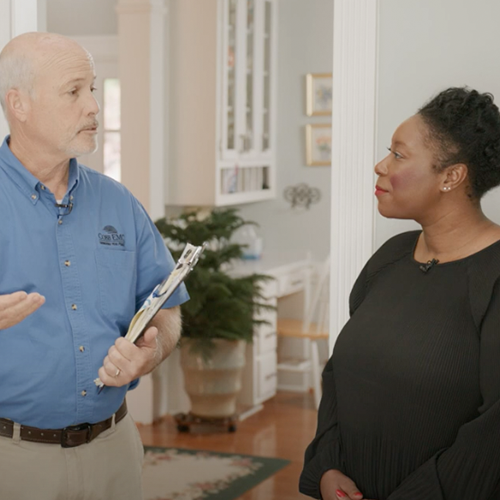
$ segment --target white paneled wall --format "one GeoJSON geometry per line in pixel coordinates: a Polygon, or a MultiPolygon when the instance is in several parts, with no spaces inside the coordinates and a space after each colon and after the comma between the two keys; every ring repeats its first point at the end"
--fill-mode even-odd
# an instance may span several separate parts
{"type": "Polygon", "coordinates": [[[377,0],[334,0],[333,47],[333,68],[332,167],[331,244],[330,339],[332,345],[348,317],[348,295],[359,272],[372,253],[373,229],[373,169],[375,145],[375,121],[376,103],[375,99],[376,73],[377,0]]]}

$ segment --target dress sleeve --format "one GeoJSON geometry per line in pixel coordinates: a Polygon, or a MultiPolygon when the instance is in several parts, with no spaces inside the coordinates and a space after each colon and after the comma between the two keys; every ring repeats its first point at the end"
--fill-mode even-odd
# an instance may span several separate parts
{"type": "MultiPolygon", "coordinates": [[[[323,394],[318,412],[318,423],[315,437],[306,450],[303,470],[300,477],[299,488],[300,492],[313,498],[320,499],[320,483],[322,475],[327,471],[332,469],[343,470],[338,433],[336,396],[332,362],[332,357],[326,365],[322,375],[323,394]]],[[[350,295],[349,306],[351,316],[364,299],[366,286],[367,265],[365,266],[355,283],[350,295]]]]}
{"type": "Polygon", "coordinates": [[[500,283],[496,281],[491,299],[480,327],[480,386],[483,402],[479,408],[477,417],[460,427],[454,442],[450,447],[440,451],[408,477],[388,498],[388,500],[454,500],[459,499],[482,500],[498,500],[500,496],[500,283]]]}
{"type": "Polygon", "coordinates": [[[336,401],[335,392],[335,388],[331,357],[324,369],[322,377],[323,385],[323,393],[318,413],[318,421],[316,434],[313,440],[307,448],[305,453],[304,466],[300,477],[299,486],[300,492],[313,498],[320,499],[320,481],[323,474],[330,469],[342,470],[339,438],[338,433],[336,401]]]}

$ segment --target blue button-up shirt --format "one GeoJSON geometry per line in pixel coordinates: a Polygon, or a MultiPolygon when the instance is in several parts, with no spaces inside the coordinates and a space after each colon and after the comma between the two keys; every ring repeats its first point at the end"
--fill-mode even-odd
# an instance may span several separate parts
{"type": "MultiPolygon", "coordinates": [[[[126,334],[130,320],[154,287],[168,275],[174,266],[173,260],[156,228],[141,205],[126,188],[111,179],[80,164],[74,159],[70,160],[68,190],[61,204],[72,205],[72,209],[55,207],[55,196],[17,160],[10,150],[7,137],[0,149],[0,295],[22,290],[41,293],[46,299],[44,305],[17,325],[0,331],[0,417],[11,419],[22,424],[42,428],[60,428],[84,422],[94,423],[109,417],[118,409],[131,385],[119,388],[107,387],[99,394],[94,382],[108,350],[118,337],[126,334]]],[[[189,299],[186,290],[182,285],[164,307],[173,307],[189,299]]]]}

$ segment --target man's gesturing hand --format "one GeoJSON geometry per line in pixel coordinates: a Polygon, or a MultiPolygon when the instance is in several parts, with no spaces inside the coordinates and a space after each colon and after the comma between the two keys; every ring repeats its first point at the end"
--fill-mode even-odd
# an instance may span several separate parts
{"type": "Polygon", "coordinates": [[[11,294],[0,295],[0,330],[9,328],[21,322],[28,316],[37,310],[45,302],[45,298],[38,293],[32,293],[28,294],[22,290],[11,294]]]}
{"type": "Polygon", "coordinates": [[[129,383],[135,379],[152,371],[162,359],[160,344],[157,339],[158,331],[157,327],[149,327],[142,338],[138,340],[137,344],[134,344],[122,337],[118,338],[109,350],[98,373],[101,380],[106,386],[111,386],[120,387],[129,383]]]}

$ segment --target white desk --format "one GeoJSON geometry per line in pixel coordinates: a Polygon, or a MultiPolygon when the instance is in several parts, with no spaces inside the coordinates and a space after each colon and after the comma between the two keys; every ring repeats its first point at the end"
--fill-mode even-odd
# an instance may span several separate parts
{"type": "MultiPolygon", "coordinates": [[[[181,370],[178,349],[152,374],[143,377],[137,389],[129,392],[127,400],[130,411],[136,421],[148,424],[168,413],[187,412],[189,408],[189,400],[183,386],[183,375],[181,370]]],[[[276,329],[277,311],[267,311],[262,315],[271,324],[259,326],[256,330],[254,343],[247,345],[247,362],[243,377],[243,385],[239,400],[242,405],[251,409],[249,414],[260,409],[263,402],[275,395],[277,384],[277,344],[276,329]]],[[[310,267],[310,261],[303,255],[298,255],[291,252],[287,254],[268,253],[258,260],[242,261],[227,271],[234,276],[243,276],[255,273],[270,275],[276,279],[264,285],[264,294],[269,304],[276,306],[278,298],[304,290],[307,273],[310,267]]]]}

